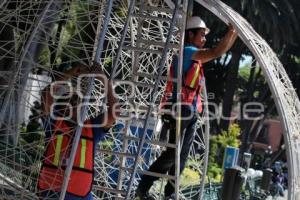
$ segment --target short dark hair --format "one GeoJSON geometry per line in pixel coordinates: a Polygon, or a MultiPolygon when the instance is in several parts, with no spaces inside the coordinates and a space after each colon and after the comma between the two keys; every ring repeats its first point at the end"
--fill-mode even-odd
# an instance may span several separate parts
{"type": "Polygon", "coordinates": [[[185,31],[185,42],[189,41],[188,40],[189,34],[189,32],[192,32],[195,36],[197,33],[201,28],[191,28],[193,29],[189,29],[185,31]]]}
{"type": "MultiPolygon", "coordinates": [[[[63,94],[65,95],[62,95],[62,98],[58,98],[56,101],[56,103],[67,103],[71,104],[72,107],[76,107],[78,103],[79,98],[80,99],[78,95],[77,94],[73,94],[70,98],[63,97],[63,96],[68,96],[68,94],[63,94]]],[[[59,105],[55,105],[54,110],[55,115],[58,116],[63,117],[65,109],[67,108],[66,105],[65,105],[57,104],[59,105]]]]}

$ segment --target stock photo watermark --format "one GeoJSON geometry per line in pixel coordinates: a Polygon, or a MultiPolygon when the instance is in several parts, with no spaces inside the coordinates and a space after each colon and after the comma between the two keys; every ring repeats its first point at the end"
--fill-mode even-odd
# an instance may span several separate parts
{"type": "MultiPolygon", "coordinates": [[[[100,99],[103,103],[108,92],[108,81],[105,75],[98,75],[82,74],[77,80],[75,87],[68,81],[57,81],[52,83],[50,89],[50,94],[55,101],[51,106],[51,118],[58,120],[72,120],[81,126],[84,124],[81,115],[86,108],[91,107],[99,107],[99,105],[94,102],[100,99]],[[82,89],[82,84],[83,80],[92,77],[98,80],[101,93],[87,95],[82,89]]],[[[134,98],[136,88],[134,82],[121,80],[122,81],[114,81],[112,85],[112,94],[118,100],[123,99],[123,101],[115,103],[111,108],[113,117],[120,120],[129,120],[135,118],[141,118],[145,117],[149,110],[158,115],[170,115],[177,120],[186,120],[191,119],[194,115],[195,109],[193,105],[187,103],[181,102],[172,103],[167,101],[160,105],[154,104],[153,105],[149,102],[145,105],[140,105],[127,100],[134,98]],[[185,107],[189,107],[192,112],[179,114],[179,110],[185,107]],[[127,88],[122,92],[115,90],[119,87],[127,88]]],[[[258,120],[264,117],[265,108],[263,104],[258,102],[249,102],[235,106],[235,111],[233,115],[224,117],[221,104],[217,104],[213,102],[209,101],[201,103],[203,108],[210,108],[209,110],[203,109],[203,112],[198,114],[203,118],[209,118],[205,120],[218,120],[222,119],[231,121],[244,119],[247,120],[258,120]]],[[[101,127],[106,123],[108,115],[106,106],[103,106],[100,112],[103,118],[102,122],[93,126],[101,127]]],[[[214,98],[214,94],[208,93],[208,99],[210,100],[214,98]]],[[[155,98],[160,96],[158,93],[153,95],[155,98]]],[[[166,96],[172,97],[172,94],[163,94],[166,96]]],[[[181,99],[183,97],[179,95],[181,99]]]]}

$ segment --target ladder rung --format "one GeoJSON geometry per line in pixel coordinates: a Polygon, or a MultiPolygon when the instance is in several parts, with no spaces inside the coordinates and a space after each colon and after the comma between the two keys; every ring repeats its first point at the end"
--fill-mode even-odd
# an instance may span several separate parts
{"type": "MultiPolygon", "coordinates": [[[[153,89],[154,87],[155,86],[147,83],[144,83],[136,81],[129,81],[131,82],[136,86],[137,86],[153,89]]],[[[125,81],[120,79],[115,79],[113,80],[117,82],[118,81],[125,81]]]]}
{"type": "Polygon", "coordinates": [[[112,188],[103,187],[98,185],[93,185],[93,189],[101,191],[113,193],[118,194],[126,195],[126,191],[116,189],[112,188]]]}
{"type": "Polygon", "coordinates": [[[136,156],[136,155],[129,153],[121,152],[117,152],[108,150],[98,149],[97,152],[106,154],[119,156],[122,157],[130,157],[135,158],[136,156]]]}
{"type": "Polygon", "coordinates": [[[148,83],[143,83],[135,81],[132,82],[136,85],[134,86],[137,86],[144,87],[153,89],[154,87],[154,85],[146,84],[148,83]]]}
{"type": "Polygon", "coordinates": [[[161,21],[167,22],[171,22],[172,19],[170,18],[166,18],[162,17],[152,16],[140,14],[133,14],[132,17],[140,18],[143,19],[147,19],[157,21],[163,22],[161,21]]]}
{"type": "MultiPolygon", "coordinates": [[[[147,45],[153,45],[160,46],[162,49],[166,44],[166,42],[162,41],[144,40],[146,39],[139,39],[136,41],[147,45]]],[[[172,48],[179,49],[180,47],[180,45],[178,44],[171,43],[168,45],[169,49],[172,48]]]]}
{"type": "Polygon", "coordinates": [[[125,200],[125,197],[114,197],[114,200],[125,200]]]}
{"type": "MultiPolygon", "coordinates": [[[[163,142],[152,140],[145,139],[145,143],[156,145],[166,147],[172,148],[176,148],[176,144],[169,143],[163,142]]],[[[124,135],[123,138],[125,139],[138,141],[142,140],[140,138],[132,136],[128,136],[124,135]]]]}
{"type": "MultiPolygon", "coordinates": [[[[134,121],[140,123],[144,123],[146,120],[146,118],[135,118],[134,121]]],[[[132,121],[132,119],[129,120],[132,121]]]]}
{"type": "Polygon", "coordinates": [[[158,50],[148,49],[137,47],[128,46],[124,46],[123,49],[134,51],[140,52],[144,52],[148,53],[161,55],[162,54],[162,50],[158,50]]]}
{"type": "MultiPolygon", "coordinates": [[[[135,75],[142,77],[150,78],[155,79],[156,79],[156,75],[154,75],[142,72],[136,72],[135,75]]],[[[168,77],[164,76],[161,76],[159,80],[163,80],[167,81],[168,77]]]]}
{"type": "Polygon", "coordinates": [[[148,11],[152,11],[152,12],[156,11],[157,12],[161,12],[169,14],[173,14],[173,12],[174,10],[169,8],[157,7],[152,6],[144,5],[144,10],[148,11]]]}
{"type": "MultiPolygon", "coordinates": [[[[171,176],[171,175],[164,174],[153,172],[148,171],[144,170],[137,170],[137,173],[143,174],[156,177],[162,178],[166,178],[170,180],[175,180],[175,176],[171,176]]],[[[120,169],[125,171],[132,172],[133,170],[134,169],[124,167],[120,167],[120,169]]]]}

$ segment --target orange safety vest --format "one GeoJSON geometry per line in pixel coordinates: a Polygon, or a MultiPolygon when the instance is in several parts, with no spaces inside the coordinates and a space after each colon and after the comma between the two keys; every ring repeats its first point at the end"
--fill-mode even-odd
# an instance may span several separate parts
{"type": "MultiPolygon", "coordinates": [[[[54,133],[51,137],[51,139],[48,143],[45,153],[45,159],[43,162],[39,177],[38,184],[39,189],[44,190],[49,190],[57,192],[60,192],[63,183],[65,170],[67,165],[67,161],[70,155],[73,140],[74,132],[65,122],[61,120],[57,120],[55,123],[54,133]]],[[[67,189],[67,192],[73,195],[84,197],[91,191],[93,179],[94,153],[94,138],[92,128],[83,127],[82,132],[76,153],[74,164],[71,173],[67,189]]],[[[90,124],[90,120],[88,120],[86,124],[90,124]]]]}
{"type": "MultiPolygon", "coordinates": [[[[200,93],[201,93],[202,87],[200,82],[204,76],[202,65],[200,61],[194,61],[187,72],[183,75],[182,83],[181,100],[182,103],[193,104],[193,102],[196,96],[197,96],[197,110],[200,114],[202,111],[202,105],[200,93]]],[[[169,99],[173,97],[173,83],[172,79],[174,78],[174,71],[173,64],[170,69],[169,77],[167,83],[163,98],[162,99],[162,106],[164,106],[169,99]]]]}

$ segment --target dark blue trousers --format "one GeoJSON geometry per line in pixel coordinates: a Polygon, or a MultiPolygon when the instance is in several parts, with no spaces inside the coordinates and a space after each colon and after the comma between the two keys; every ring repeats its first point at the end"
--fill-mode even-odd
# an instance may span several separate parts
{"type": "MultiPolygon", "coordinates": [[[[180,154],[180,174],[184,168],[195,136],[196,128],[197,116],[192,107],[188,106],[181,106],[182,117],[192,116],[190,119],[182,119],[181,122],[181,139],[180,137],[182,147],[180,154]]],[[[168,147],[158,158],[150,167],[148,171],[164,174],[168,173],[170,175],[175,175],[175,149],[168,147]]],[[[144,175],[141,180],[138,189],[141,193],[145,193],[149,191],[154,182],[160,178],[154,176],[144,175]]],[[[167,124],[163,125],[162,129],[169,128],[169,142],[175,144],[176,138],[176,125],[175,120],[170,120],[167,124]]],[[[165,196],[169,196],[174,193],[175,190],[170,180],[169,179],[165,189],[165,196]]]]}

